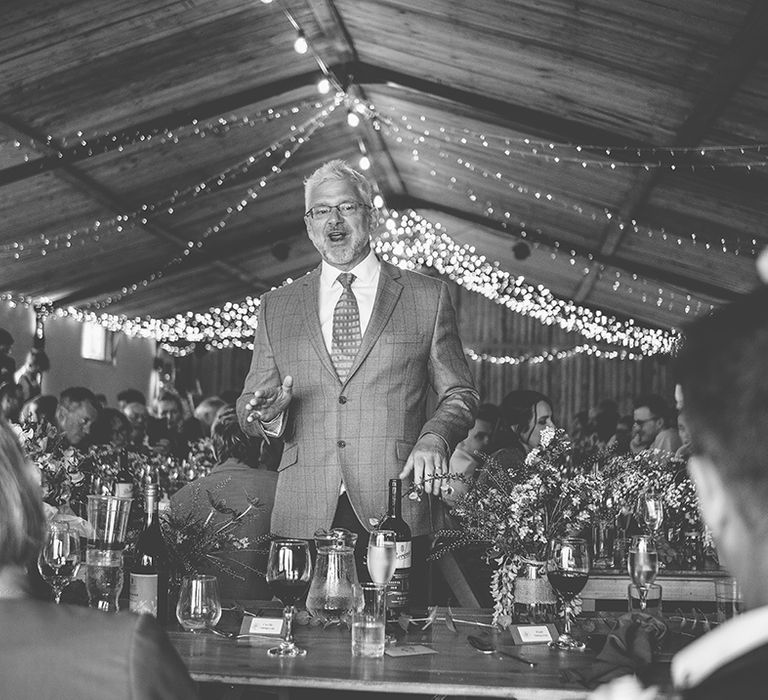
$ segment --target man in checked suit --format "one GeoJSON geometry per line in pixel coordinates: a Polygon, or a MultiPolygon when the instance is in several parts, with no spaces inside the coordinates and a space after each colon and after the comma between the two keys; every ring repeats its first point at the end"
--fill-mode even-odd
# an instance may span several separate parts
{"type": "Polygon", "coordinates": [[[369,181],[345,163],[336,159],[323,165],[305,181],[306,232],[322,257],[321,265],[303,278],[262,296],[251,367],[236,409],[245,433],[283,436],[284,443],[271,526],[275,534],[310,539],[318,528],[341,526],[357,531],[364,547],[371,519],[381,517],[386,507],[388,478],[410,478],[428,492],[419,501],[403,500],[403,515],[414,535],[414,569],[419,558],[417,550],[431,530],[431,495],[438,496],[452,450],[472,426],[479,399],[462,348],[446,283],[378,260],[371,249],[370,236],[375,218],[369,181]],[[427,421],[426,400],[430,385],[437,395],[437,407],[427,421]],[[351,296],[343,285],[351,286],[353,314],[349,314],[351,296]],[[339,273],[352,273],[351,284],[341,277],[339,273]],[[360,335],[349,338],[350,326],[360,335]]]}

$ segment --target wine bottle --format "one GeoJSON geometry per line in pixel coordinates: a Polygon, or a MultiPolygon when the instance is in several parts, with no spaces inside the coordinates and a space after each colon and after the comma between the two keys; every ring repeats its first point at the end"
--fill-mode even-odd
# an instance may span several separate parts
{"type": "Polygon", "coordinates": [[[147,483],[145,487],[145,523],[136,543],[134,560],[130,570],[130,591],[129,610],[138,613],[151,613],[162,623],[168,620],[168,552],[161,532],[158,514],[158,493],[157,484],[147,483]]]}
{"type": "Polygon", "coordinates": [[[118,459],[118,471],[115,478],[114,491],[114,495],[118,497],[133,497],[133,478],[128,466],[128,454],[126,448],[121,448],[118,459]]]}
{"type": "Polygon", "coordinates": [[[410,598],[411,544],[411,529],[402,517],[401,510],[402,487],[400,479],[390,479],[387,516],[380,522],[379,529],[393,530],[396,534],[396,556],[397,562],[395,572],[387,588],[387,608],[389,617],[395,619],[403,612],[409,611],[410,598]]]}

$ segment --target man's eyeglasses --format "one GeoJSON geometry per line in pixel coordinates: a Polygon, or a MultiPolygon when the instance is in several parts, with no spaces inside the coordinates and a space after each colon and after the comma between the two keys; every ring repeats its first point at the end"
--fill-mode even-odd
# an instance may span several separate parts
{"type": "Polygon", "coordinates": [[[633,422],[633,426],[641,427],[646,423],[650,421],[655,421],[659,419],[656,417],[651,417],[649,418],[640,420],[636,419],[633,422]]]}
{"type": "Polygon", "coordinates": [[[305,213],[305,217],[308,217],[314,220],[320,220],[328,218],[336,209],[342,217],[347,218],[352,216],[369,206],[361,202],[353,201],[348,201],[333,205],[317,205],[311,208],[305,213]]]}

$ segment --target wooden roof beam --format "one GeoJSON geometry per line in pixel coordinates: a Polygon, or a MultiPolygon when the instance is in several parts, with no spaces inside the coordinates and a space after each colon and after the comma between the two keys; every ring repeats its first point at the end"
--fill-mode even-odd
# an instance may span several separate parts
{"type": "MultiPolygon", "coordinates": [[[[177,129],[191,125],[194,120],[205,120],[253,104],[273,99],[287,92],[314,84],[317,80],[317,70],[272,82],[255,88],[250,88],[222,97],[200,103],[190,108],[175,111],[157,118],[146,120],[115,129],[82,145],[53,149],[57,152],[0,170],[0,186],[6,185],[78,162],[95,155],[117,150],[133,140],[137,133],[150,133],[155,130],[177,129]]],[[[0,121],[11,124],[18,121],[9,113],[0,113],[0,121]]],[[[46,143],[46,136],[40,132],[35,140],[42,144],[46,143]]]]}
{"type": "MultiPolygon", "coordinates": [[[[670,146],[683,146],[690,147],[698,145],[719,116],[723,108],[759,58],[765,55],[765,38],[768,33],[768,4],[763,0],[753,0],[753,4],[742,25],[714,68],[711,76],[692,108],[688,117],[678,130],[670,146]]],[[[626,221],[637,217],[638,213],[647,202],[651,193],[662,177],[659,171],[644,171],[637,176],[633,186],[618,210],[618,219],[626,221]]],[[[611,222],[605,225],[601,234],[600,254],[611,256],[616,252],[626,234],[626,229],[619,229],[617,223],[611,222]]],[[[574,301],[583,302],[591,294],[598,277],[597,265],[593,263],[588,275],[583,278],[574,295],[574,301]]]]}

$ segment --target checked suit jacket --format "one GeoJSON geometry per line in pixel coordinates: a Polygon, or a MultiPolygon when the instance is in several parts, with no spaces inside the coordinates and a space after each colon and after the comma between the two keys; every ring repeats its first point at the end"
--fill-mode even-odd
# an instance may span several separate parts
{"type": "MultiPolygon", "coordinates": [[[[356,360],[343,384],[338,378],[323,339],[318,313],[320,267],[289,285],[262,296],[251,367],[236,408],[245,433],[257,435],[260,428],[246,422],[246,404],[256,389],[279,386],[286,375],[294,377],[293,396],[284,425],[284,450],[280,465],[271,525],[273,534],[311,539],[316,529],[331,527],[342,479],[359,521],[370,529],[370,519],[382,516],[386,507],[388,478],[397,478],[418,438],[427,431],[445,438],[450,453],[472,425],[479,398],[459,340],[453,306],[445,282],[383,262],[372,314],[356,360]],[[426,403],[430,385],[438,396],[434,413],[427,420],[426,403]]],[[[403,515],[415,536],[431,532],[431,498],[422,497],[421,501],[403,500],[403,515]]]]}

